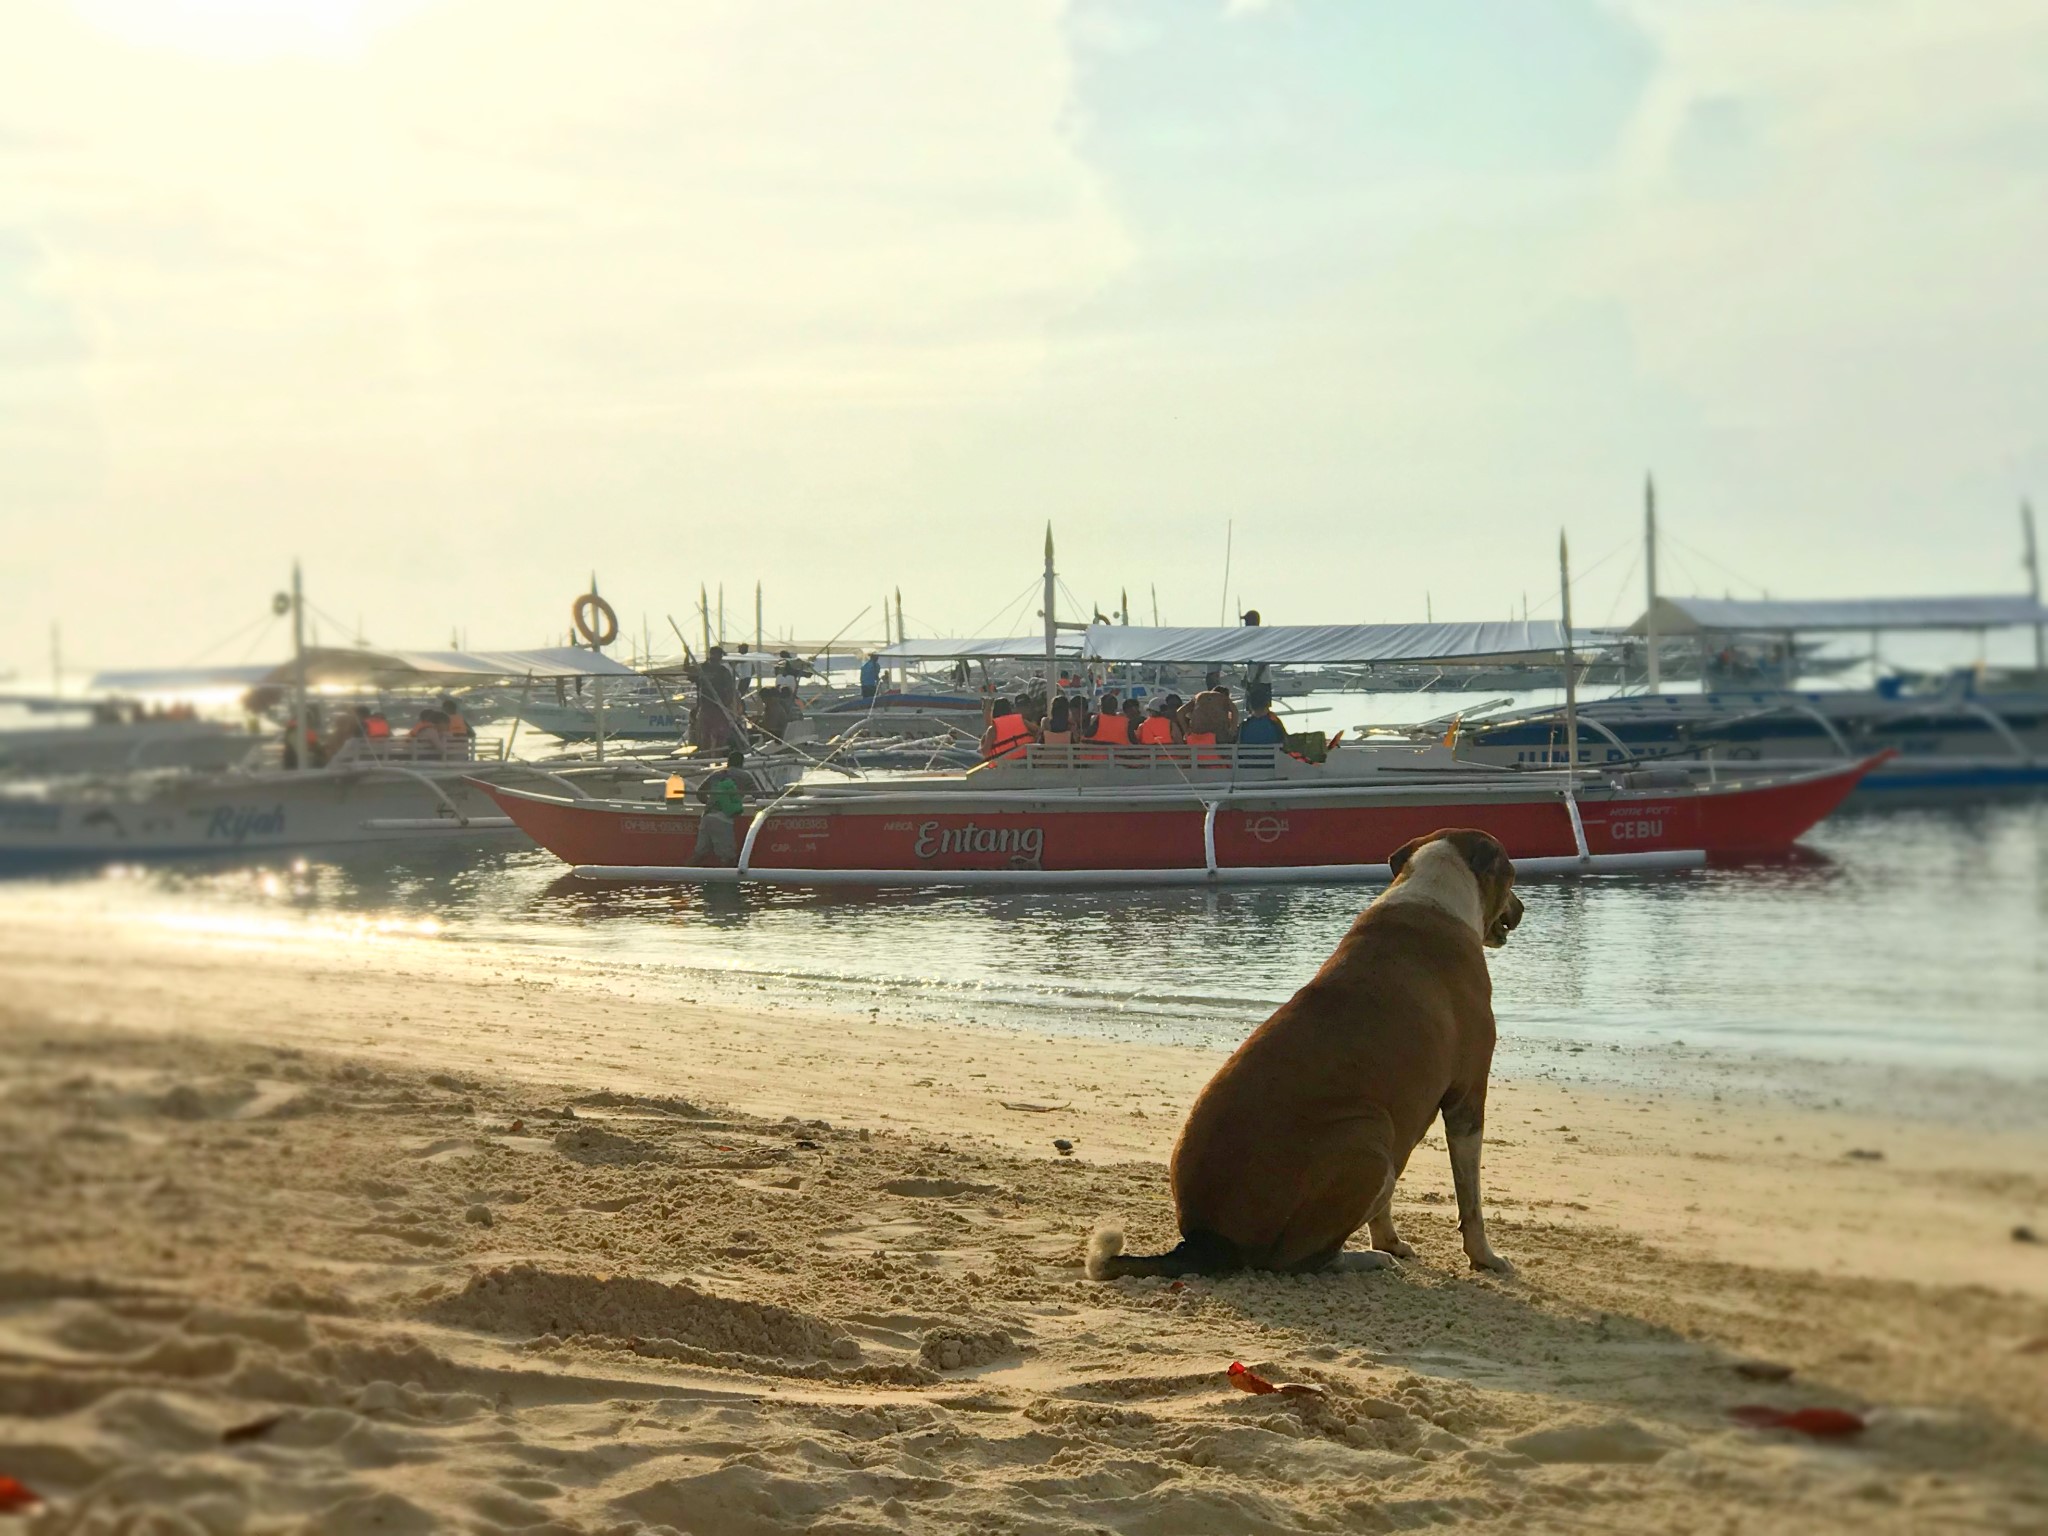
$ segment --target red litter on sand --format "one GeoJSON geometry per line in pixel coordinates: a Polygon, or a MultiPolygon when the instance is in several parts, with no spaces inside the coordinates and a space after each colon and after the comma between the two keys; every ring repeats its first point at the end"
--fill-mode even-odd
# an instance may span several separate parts
{"type": "Polygon", "coordinates": [[[1275,1386],[1241,1363],[1233,1361],[1226,1374],[1232,1385],[1245,1392],[1255,1394],[1269,1394],[1278,1390],[1275,1386]]]}
{"type": "Polygon", "coordinates": [[[1842,1439],[1862,1433],[1867,1427],[1866,1421],[1858,1414],[1845,1410],[1822,1407],[1809,1407],[1792,1410],[1784,1410],[1762,1405],[1742,1405],[1729,1410],[1730,1418],[1754,1428],[1783,1430],[1818,1439],[1842,1439]]]}
{"type": "Polygon", "coordinates": [[[39,1495],[15,1478],[0,1475],[0,1514],[17,1513],[43,1502],[39,1495]]]}
{"type": "Polygon", "coordinates": [[[1320,1388],[1301,1384],[1289,1384],[1276,1386],[1240,1362],[1233,1361],[1227,1370],[1227,1376],[1232,1385],[1242,1391],[1257,1395],[1278,1393],[1299,1396],[1322,1396],[1320,1388]]]}

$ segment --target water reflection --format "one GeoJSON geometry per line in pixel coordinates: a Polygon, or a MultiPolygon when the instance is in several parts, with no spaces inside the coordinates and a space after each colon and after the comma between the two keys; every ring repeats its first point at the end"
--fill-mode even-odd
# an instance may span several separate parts
{"type": "MultiPolygon", "coordinates": [[[[432,925],[447,942],[487,941],[569,954],[699,988],[719,977],[836,1005],[1127,1038],[1229,1043],[1311,975],[1376,888],[1364,886],[1178,888],[1051,892],[793,890],[578,882],[538,850],[508,850],[478,858],[440,846],[299,863],[189,864],[6,885],[0,902],[73,903],[100,912],[146,902],[175,909],[432,925]]],[[[1792,854],[1730,868],[1531,883],[1523,926],[1492,962],[1504,1032],[1513,1037],[1660,1042],[1962,1064],[2011,1073],[2048,1075],[2048,945],[2048,802],[1839,816],[1792,854]]]]}

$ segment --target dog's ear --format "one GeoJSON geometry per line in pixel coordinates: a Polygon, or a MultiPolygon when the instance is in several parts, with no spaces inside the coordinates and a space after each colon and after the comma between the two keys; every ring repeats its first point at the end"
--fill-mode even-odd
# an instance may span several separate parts
{"type": "Polygon", "coordinates": [[[1393,852],[1388,861],[1391,875],[1398,877],[1408,862],[1419,849],[1429,842],[1434,840],[1437,834],[1429,834],[1412,839],[1393,852]]]}
{"type": "Polygon", "coordinates": [[[1503,847],[1494,837],[1482,831],[1466,829],[1453,835],[1461,854],[1474,874],[1481,877],[1513,875],[1513,864],[1503,847]]]}

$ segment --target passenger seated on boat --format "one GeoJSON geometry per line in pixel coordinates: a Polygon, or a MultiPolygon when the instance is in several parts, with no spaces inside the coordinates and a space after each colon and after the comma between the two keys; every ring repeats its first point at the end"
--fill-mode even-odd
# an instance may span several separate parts
{"type": "Polygon", "coordinates": [[[365,738],[374,742],[388,742],[393,734],[390,722],[383,712],[360,706],[357,711],[363,722],[365,738]]]}
{"type": "Polygon", "coordinates": [[[737,818],[743,809],[749,782],[744,770],[744,750],[735,745],[728,754],[725,767],[707,778],[699,787],[697,794],[704,804],[692,858],[693,865],[714,864],[729,868],[737,863],[737,818]]]}
{"type": "Polygon", "coordinates": [[[1034,733],[1015,703],[1010,698],[999,698],[991,705],[989,722],[981,738],[980,749],[983,757],[991,761],[1020,754],[1034,741],[1034,733]]]}
{"type": "Polygon", "coordinates": [[[1272,696],[1270,684],[1254,684],[1247,692],[1247,715],[1238,730],[1237,742],[1247,745],[1284,745],[1287,737],[1285,726],[1272,711],[1272,696]]]}
{"type": "Polygon", "coordinates": [[[326,766],[328,757],[318,726],[318,711],[309,706],[307,716],[309,723],[302,733],[296,715],[287,719],[283,749],[283,762],[286,769],[297,769],[300,763],[300,748],[302,744],[308,763],[317,768],[326,766]]]}
{"type": "Polygon", "coordinates": [[[446,733],[451,739],[466,738],[473,734],[468,723],[460,712],[458,703],[451,695],[440,699],[439,709],[444,716],[446,733]]]}
{"type": "Polygon", "coordinates": [[[416,752],[438,754],[446,747],[447,739],[438,718],[442,713],[434,708],[421,709],[415,724],[409,729],[406,738],[416,752]]]}
{"type": "Polygon", "coordinates": [[[361,738],[365,734],[362,720],[358,712],[344,708],[338,711],[334,724],[327,735],[324,744],[328,762],[333,761],[352,740],[361,738]]]}
{"type": "Polygon", "coordinates": [[[1138,699],[1128,698],[1124,701],[1123,712],[1125,720],[1127,741],[1133,743],[1140,741],[1142,728],[1146,718],[1144,706],[1138,699]]]}
{"type": "Polygon", "coordinates": [[[1237,738],[1238,714],[1229,690],[1223,685],[1221,671],[1212,670],[1207,673],[1205,690],[1182,708],[1180,719],[1185,742],[1205,744],[1234,742],[1237,738]]]}
{"type": "Polygon", "coordinates": [[[1130,740],[1129,724],[1116,692],[1110,691],[1102,693],[1097,715],[1087,739],[1091,742],[1121,745],[1128,745],[1130,740]]]}
{"type": "Polygon", "coordinates": [[[1139,727],[1136,739],[1141,745],[1172,745],[1177,739],[1176,716],[1182,700],[1175,694],[1167,694],[1154,708],[1139,727]]]}
{"type": "Polygon", "coordinates": [[[1076,734],[1072,728],[1070,703],[1065,697],[1054,697],[1041,738],[1042,744],[1049,746],[1067,746],[1073,743],[1076,734]]]}

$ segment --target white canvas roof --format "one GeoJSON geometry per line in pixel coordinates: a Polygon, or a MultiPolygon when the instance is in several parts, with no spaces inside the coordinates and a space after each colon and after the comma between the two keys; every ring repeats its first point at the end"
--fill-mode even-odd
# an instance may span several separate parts
{"type": "MultiPolygon", "coordinates": [[[[95,673],[87,687],[92,692],[128,695],[153,693],[188,694],[254,686],[268,681],[278,669],[275,663],[258,665],[114,670],[95,673]]],[[[69,704],[76,706],[80,701],[70,699],[69,704]]]]}
{"type": "MultiPolygon", "coordinates": [[[[631,667],[595,651],[579,647],[554,647],[528,650],[486,651],[384,651],[364,649],[309,649],[306,654],[308,682],[319,684],[378,684],[388,686],[455,686],[495,680],[533,678],[608,677],[636,678],[639,674],[631,667]]],[[[293,669],[289,662],[278,668],[271,681],[289,682],[293,669]]]]}
{"type": "Polygon", "coordinates": [[[1401,662],[1500,662],[1520,658],[1541,661],[1553,660],[1562,650],[1562,629],[1555,621],[1513,622],[1165,628],[1095,624],[1086,634],[1086,654],[1104,662],[1266,665],[1352,665],[1401,662]]]}
{"type": "MultiPolygon", "coordinates": [[[[1047,650],[1043,635],[1033,636],[990,638],[913,638],[897,642],[875,653],[884,662],[902,661],[991,660],[1002,659],[1043,660],[1047,650]]],[[[1082,636],[1070,631],[1056,635],[1055,653],[1066,658],[1082,655],[1082,636]]]]}
{"type": "MultiPolygon", "coordinates": [[[[1976,629],[2048,624],[2048,610],[2025,595],[1973,596],[1790,601],[1659,597],[1655,611],[1660,636],[1719,631],[1852,631],[1903,629],[1976,629]]],[[[1647,634],[1650,614],[1645,614],[1627,632],[1637,635],[1647,634]]]]}

